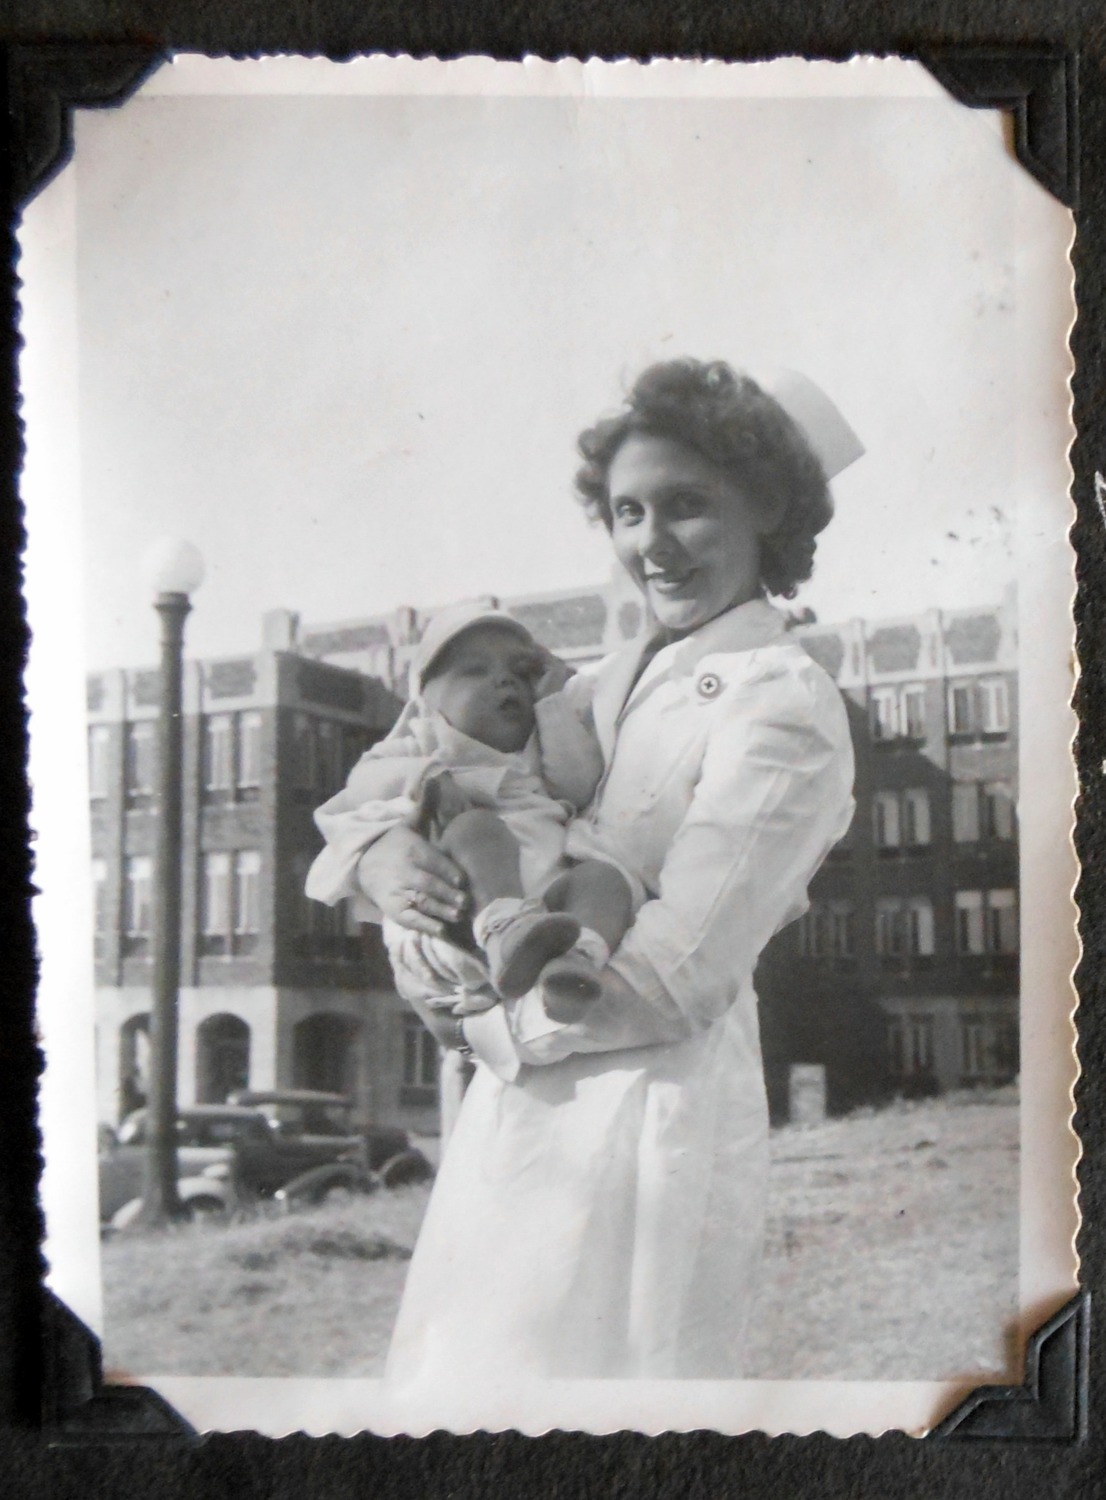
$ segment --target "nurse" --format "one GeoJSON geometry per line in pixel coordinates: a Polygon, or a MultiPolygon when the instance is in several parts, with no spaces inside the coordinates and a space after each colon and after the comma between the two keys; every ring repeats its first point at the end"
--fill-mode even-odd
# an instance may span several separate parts
{"type": "MultiPolygon", "coordinates": [[[[603,974],[603,995],[569,1025],[550,1022],[534,993],[458,1030],[447,1018],[440,1038],[483,1057],[461,1107],[414,1255],[389,1357],[389,1377],[399,1385],[501,1387],[515,1377],[738,1378],[762,1239],[767,1163],[767,1112],[752,973],[768,938],[803,911],[809,879],[852,818],[853,753],[844,708],[834,683],[804,652],[766,596],[789,597],[812,570],[816,537],[833,514],[827,480],[863,451],[835,407],[810,381],[788,374],[767,389],[722,363],[683,360],[654,365],[640,376],[621,410],[582,434],[578,494],[646,599],[647,633],[573,683],[589,702],[606,767],[589,816],[605,845],[621,851],[652,892],[603,974]]],[[[399,829],[367,849],[357,870],[362,889],[382,912],[417,930],[433,931],[456,910],[459,872],[411,831],[399,829]]]]}

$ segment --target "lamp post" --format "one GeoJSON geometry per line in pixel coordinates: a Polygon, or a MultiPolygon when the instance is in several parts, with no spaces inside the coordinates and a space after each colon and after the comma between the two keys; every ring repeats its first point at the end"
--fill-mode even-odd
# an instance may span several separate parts
{"type": "Polygon", "coordinates": [[[156,822],[153,903],[153,974],[151,1008],[149,1080],[146,1123],[147,1141],[141,1222],[159,1225],[179,1214],[176,1114],[178,1003],[180,967],[182,806],[182,653],[185,620],[191,606],[189,597],[202,582],[204,569],[200,552],[185,540],[169,539],[154,544],[144,560],[144,570],[161,623],[156,822]]]}

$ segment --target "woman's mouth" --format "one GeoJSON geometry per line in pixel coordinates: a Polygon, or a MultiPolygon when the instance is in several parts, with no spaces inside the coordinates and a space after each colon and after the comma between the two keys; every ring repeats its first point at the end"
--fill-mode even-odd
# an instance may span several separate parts
{"type": "Polygon", "coordinates": [[[643,571],[644,581],[648,587],[663,595],[680,593],[692,580],[696,572],[695,568],[676,569],[671,567],[663,569],[647,567],[643,571]]]}

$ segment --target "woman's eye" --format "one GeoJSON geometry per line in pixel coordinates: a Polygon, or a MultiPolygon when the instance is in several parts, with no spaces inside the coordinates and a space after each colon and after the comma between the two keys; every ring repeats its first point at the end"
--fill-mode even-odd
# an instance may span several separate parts
{"type": "Polygon", "coordinates": [[[623,524],[632,524],[639,520],[642,514],[642,508],[639,503],[629,500],[617,500],[612,507],[612,513],[615,519],[623,524]]]}
{"type": "Polygon", "coordinates": [[[694,491],[683,491],[672,495],[670,502],[670,509],[673,514],[679,517],[684,517],[701,514],[706,503],[704,496],[694,491]]]}

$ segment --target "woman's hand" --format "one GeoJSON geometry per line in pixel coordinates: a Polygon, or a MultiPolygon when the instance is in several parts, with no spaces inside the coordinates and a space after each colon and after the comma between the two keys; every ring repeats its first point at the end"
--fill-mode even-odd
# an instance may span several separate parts
{"type": "Polygon", "coordinates": [[[541,673],[536,682],[534,692],[535,700],[540,700],[561,691],[570,678],[575,674],[573,668],[545,647],[539,647],[538,651],[541,658],[541,673]]]}
{"type": "Polygon", "coordinates": [[[443,936],[445,923],[457,920],[465,910],[464,874],[454,862],[411,829],[397,825],[375,841],[357,863],[357,878],[362,890],[384,916],[407,928],[433,936],[443,936]]]}

